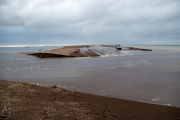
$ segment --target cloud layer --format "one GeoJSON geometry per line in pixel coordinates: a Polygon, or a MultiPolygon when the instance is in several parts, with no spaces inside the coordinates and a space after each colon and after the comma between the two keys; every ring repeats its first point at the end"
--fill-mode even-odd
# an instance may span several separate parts
{"type": "Polygon", "coordinates": [[[180,0],[156,0],[152,1],[146,0],[78,0],[0,0],[0,44],[13,44],[17,43],[26,44],[43,44],[41,43],[50,44],[70,44],[113,44],[117,43],[128,44],[180,44],[180,0]],[[51,43],[49,42],[51,39],[51,43]]]}

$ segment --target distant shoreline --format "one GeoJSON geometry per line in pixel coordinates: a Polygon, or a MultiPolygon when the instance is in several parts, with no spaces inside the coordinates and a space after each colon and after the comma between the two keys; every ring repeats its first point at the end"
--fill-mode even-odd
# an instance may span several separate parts
{"type": "MultiPolygon", "coordinates": [[[[78,46],[76,45],[68,45],[64,44],[66,45],[0,45],[0,48],[4,48],[17,47],[25,47],[23,48],[28,47],[52,47],[65,46],[78,46]]],[[[122,45],[125,46],[129,47],[134,46],[180,46],[180,45],[122,45]]],[[[106,46],[110,46],[108,45],[103,45],[106,46]]],[[[109,45],[112,46],[116,46],[114,45],[109,45]]]]}

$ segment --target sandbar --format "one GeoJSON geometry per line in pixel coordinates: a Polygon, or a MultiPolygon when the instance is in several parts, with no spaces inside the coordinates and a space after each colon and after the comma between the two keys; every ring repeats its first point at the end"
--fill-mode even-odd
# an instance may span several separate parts
{"type": "MultiPolygon", "coordinates": [[[[27,54],[30,55],[36,56],[40,58],[53,58],[70,57],[98,57],[104,55],[110,54],[110,52],[108,52],[108,49],[114,47],[113,45],[99,45],[97,50],[96,46],[97,47],[98,46],[92,45],[77,45],[73,46],[65,46],[62,48],[49,50],[42,52],[27,54]],[[99,48],[102,47],[107,47],[107,49],[105,52],[104,49],[99,48]]],[[[153,51],[150,49],[135,48],[131,47],[125,47],[129,49],[127,50],[136,50],[149,51],[153,51]]]]}

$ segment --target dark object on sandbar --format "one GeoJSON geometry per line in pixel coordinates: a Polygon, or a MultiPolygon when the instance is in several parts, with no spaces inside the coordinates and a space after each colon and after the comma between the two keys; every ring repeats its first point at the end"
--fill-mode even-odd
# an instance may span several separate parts
{"type": "Polygon", "coordinates": [[[0,115],[0,119],[6,118],[6,116],[4,115],[0,115]]]}
{"type": "Polygon", "coordinates": [[[117,50],[122,50],[121,46],[119,45],[121,44],[116,44],[115,47],[117,50]]]}
{"type": "Polygon", "coordinates": [[[38,50],[41,51],[43,50],[38,50]]]}
{"type": "Polygon", "coordinates": [[[57,88],[56,84],[55,86],[49,86],[52,88],[57,88]]]}

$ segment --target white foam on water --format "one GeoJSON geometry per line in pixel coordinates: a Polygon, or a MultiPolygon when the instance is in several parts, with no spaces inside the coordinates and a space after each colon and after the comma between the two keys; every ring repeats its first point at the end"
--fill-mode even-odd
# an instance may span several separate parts
{"type": "Polygon", "coordinates": [[[99,56],[102,57],[107,57],[111,56],[107,54],[105,55],[99,56]]]}
{"type": "Polygon", "coordinates": [[[161,98],[154,98],[156,99],[152,99],[152,101],[157,101],[161,98]]]}
{"type": "Polygon", "coordinates": [[[52,46],[72,46],[77,44],[75,44],[71,45],[73,44],[57,44],[59,45],[55,44],[50,44],[48,45],[0,45],[0,47],[39,47],[52,46]]]}
{"type": "Polygon", "coordinates": [[[62,86],[62,88],[66,89],[68,87],[66,86],[62,86]]]}
{"type": "Polygon", "coordinates": [[[65,46],[63,45],[0,45],[0,47],[39,47],[52,46],[65,46]]]}
{"type": "Polygon", "coordinates": [[[166,104],[164,105],[171,106],[170,104],[166,104]]]}

